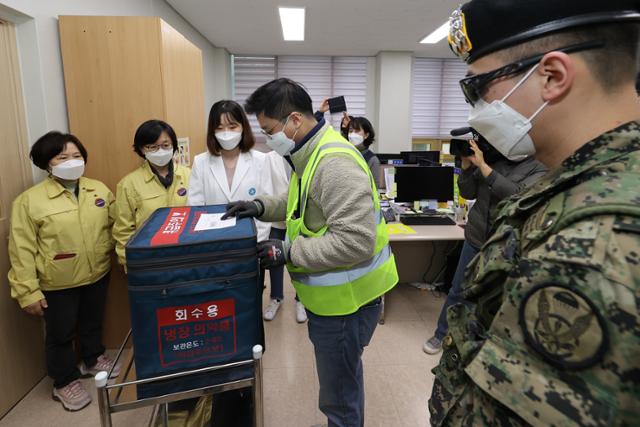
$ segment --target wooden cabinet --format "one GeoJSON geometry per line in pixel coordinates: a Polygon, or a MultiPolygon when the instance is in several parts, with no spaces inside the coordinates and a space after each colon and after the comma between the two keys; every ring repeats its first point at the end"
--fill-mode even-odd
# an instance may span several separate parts
{"type": "MultiPolygon", "coordinates": [[[[205,117],[202,52],[178,32],[158,17],[59,16],[59,25],[70,132],[76,135],[87,148],[89,155],[86,171],[86,176],[101,180],[115,191],[118,181],[141,164],[141,160],[132,150],[134,132],[142,122],[151,119],[165,120],[175,129],[178,138],[188,137],[190,142],[190,156],[205,151],[205,117]]],[[[110,285],[105,323],[105,345],[111,349],[117,346],[129,327],[129,311],[126,281],[114,259],[114,268],[110,285]]]]}

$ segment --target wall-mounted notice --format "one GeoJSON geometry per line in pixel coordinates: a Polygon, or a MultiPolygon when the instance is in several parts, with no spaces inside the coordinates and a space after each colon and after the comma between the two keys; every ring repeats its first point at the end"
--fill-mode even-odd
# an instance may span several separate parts
{"type": "Polygon", "coordinates": [[[184,137],[182,138],[178,138],[178,150],[174,153],[174,162],[180,165],[190,167],[190,142],[189,137],[184,137]]]}

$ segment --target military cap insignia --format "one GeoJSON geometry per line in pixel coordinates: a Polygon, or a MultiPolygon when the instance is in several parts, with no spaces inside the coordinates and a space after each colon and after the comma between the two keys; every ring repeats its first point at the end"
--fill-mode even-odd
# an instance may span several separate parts
{"type": "Polygon", "coordinates": [[[450,28],[448,38],[449,45],[451,49],[456,55],[465,60],[469,57],[472,48],[472,44],[467,32],[465,16],[460,7],[454,11],[449,19],[450,28]]]}
{"type": "Polygon", "coordinates": [[[581,292],[558,284],[546,284],[537,286],[527,293],[520,305],[519,312],[519,322],[527,344],[531,347],[550,364],[558,368],[572,368],[577,369],[589,367],[601,360],[607,348],[608,342],[607,330],[602,316],[591,300],[581,292]]]}

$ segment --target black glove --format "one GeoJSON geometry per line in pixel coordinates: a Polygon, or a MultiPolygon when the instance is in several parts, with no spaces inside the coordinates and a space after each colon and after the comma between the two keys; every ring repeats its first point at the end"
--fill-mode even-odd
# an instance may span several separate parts
{"type": "Polygon", "coordinates": [[[262,203],[258,200],[251,201],[237,201],[229,203],[226,207],[227,210],[221,219],[224,220],[234,216],[240,219],[249,217],[254,218],[261,216],[264,212],[264,207],[262,203]]]}
{"type": "Polygon", "coordinates": [[[261,266],[266,269],[269,269],[281,266],[286,264],[288,258],[289,246],[282,240],[271,239],[261,242],[259,242],[257,247],[261,266]]]}

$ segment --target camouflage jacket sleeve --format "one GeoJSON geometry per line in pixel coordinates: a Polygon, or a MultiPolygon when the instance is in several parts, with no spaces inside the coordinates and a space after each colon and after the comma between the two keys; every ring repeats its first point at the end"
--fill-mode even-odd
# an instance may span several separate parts
{"type": "Polygon", "coordinates": [[[502,301],[481,348],[465,369],[471,384],[457,408],[449,418],[463,417],[472,424],[517,425],[523,421],[538,426],[638,425],[637,401],[640,396],[640,329],[639,309],[640,297],[640,218],[610,215],[602,215],[576,222],[552,234],[521,257],[505,283],[502,301]]]}

